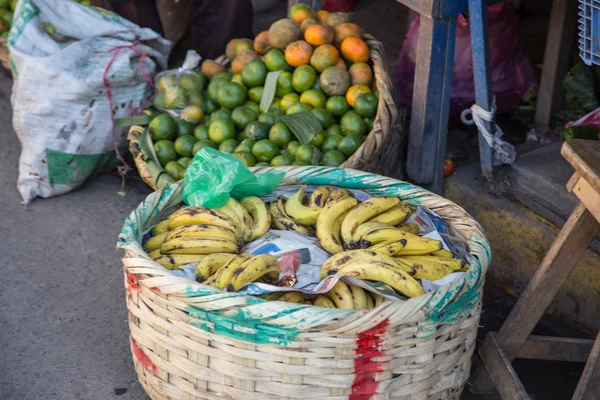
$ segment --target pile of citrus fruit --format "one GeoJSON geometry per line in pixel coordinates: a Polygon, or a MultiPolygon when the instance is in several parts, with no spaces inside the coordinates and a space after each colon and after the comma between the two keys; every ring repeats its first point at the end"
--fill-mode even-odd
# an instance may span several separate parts
{"type": "Polygon", "coordinates": [[[226,47],[226,56],[232,64],[229,69],[212,60],[205,60],[194,76],[186,75],[180,78],[166,77],[157,82],[159,93],[153,104],[160,109],[178,108],[181,112],[179,121],[165,114],[155,116],[148,127],[159,162],[174,179],[180,179],[196,151],[207,146],[232,154],[249,166],[317,165],[339,166],[360,147],[371,130],[377,113],[378,97],[369,51],[362,28],[350,21],[347,14],[322,11],[316,12],[303,3],[290,8],[289,17],[275,22],[268,30],[257,35],[255,39],[232,39],[226,47]],[[302,123],[290,124],[288,116],[308,118],[318,128],[306,138],[293,129],[302,123]]]}
{"type": "Polygon", "coordinates": [[[0,39],[7,39],[12,23],[13,13],[17,6],[18,0],[0,0],[0,39]]]}

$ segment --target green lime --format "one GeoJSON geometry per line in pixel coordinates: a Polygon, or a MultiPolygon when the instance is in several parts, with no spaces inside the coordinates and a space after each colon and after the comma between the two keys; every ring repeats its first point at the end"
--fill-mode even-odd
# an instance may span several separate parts
{"type": "Polygon", "coordinates": [[[229,83],[229,79],[225,80],[226,79],[215,79],[213,78],[208,85],[207,90],[207,94],[210,99],[211,100],[216,103],[219,103],[218,98],[219,91],[221,87],[229,83]]]}
{"type": "Polygon", "coordinates": [[[175,140],[174,145],[175,150],[180,156],[185,157],[189,157],[193,156],[193,147],[197,140],[194,136],[189,135],[185,135],[180,137],[175,140]]]}
{"type": "Polygon", "coordinates": [[[247,94],[249,99],[254,102],[259,103],[260,103],[264,89],[262,86],[258,86],[250,89],[247,94]]]}
{"type": "Polygon", "coordinates": [[[185,169],[181,164],[176,161],[171,161],[166,164],[164,168],[167,173],[176,181],[182,179],[184,175],[185,169]]]}
{"type": "Polygon", "coordinates": [[[330,150],[336,150],[339,144],[344,137],[341,135],[334,135],[332,136],[327,136],[325,140],[322,145],[322,151],[326,152],[330,150]]]}
{"type": "Polygon", "coordinates": [[[161,109],[165,109],[166,107],[166,100],[165,93],[163,92],[158,92],[158,93],[153,100],[153,104],[156,108],[161,109]]]}
{"type": "Polygon", "coordinates": [[[181,109],[185,108],[188,104],[189,100],[188,96],[187,91],[180,86],[173,87],[169,87],[165,92],[165,104],[167,109],[181,109]]]}
{"type": "Polygon", "coordinates": [[[247,92],[247,88],[248,89],[246,85],[244,85],[243,80],[241,74],[234,74],[230,82],[236,83],[243,87],[246,92],[247,92]]]}
{"type": "Polygon", "coordinates": [[[374,122],[374,118],[364,118],[364,120],[367,126],[367,133],[371,132],[373,129],[374,122]]]}
{"type": "Polygon", "coordinates": [[[245,139],[235,148],[234,152],[244,151],[249,152],[251,152],[252,148],[252,147],[255,143],[256,142],[252,139],[245,139]]]}
{"type": "Polygon", "coordinates": [[[172,75],[163,75],[156,83],[157,89],[163,92],[167,90],[168,88],[177,86],[178,85],[177,81],[176,76],[172,75]]]}
{"type": "Polygon", "coordinates": [[[311,106],[305,103],[297,103],[292,105],[287,109],[286,114],[287,115],[288,115],[301,112],[309,112],[313,109],[312,108],[311,106]]]}
{"type": "Polygon", "coordinates": [[[295,93],[289,93],[282,97],[280,104],[280,106],[281,110],[285,113],[291,106],[297,103],[299,103],[299,95],[295,93]]]}
{"type": "Polygon", "coordinates": [[[204,125],[208,126],[210,123],[210,115],[206,115],[206,113],[202,118],[200,122],[200,125],[204,125]]]}
{"type": "Polygon", "coordinates": [[[233,153],[238,145],[238,142],[234,139],[228,139],[219,145],[218,150],[225,153],[233,153]]]}
{"type": "Polygon", "coordinates": [[[263,139],[256,142],[252,148],[252,153],[258,161],[269,162],[276,156],[280,154],[278,146],[272,141],[267,139],[263,139]]]}
{"type": "Polygon", "coordinates": [[[367,126],[363,118],[353,111],[349,111],[343,115],[340,120],[340,124],[342,131],[343,135],[365,135],[367,132],[367,126]]]}
{"type": "Polygon", "coordinates": [[[160,140],[154,143],[154,150],[158,159],[159,163],[164,166],[171,161],[175,161],[178,157],[173,142],[169,140],[160,140]]]}
{"type": "Polygon", "coordinates": [[[233,109],[244,104],[246,96],[246,92],[244,88],[240,85],[232,82],[228,82],[221,86],[218,92],[218,101],[220,105],[224,107],[229,109],[233,109]]]}
{"type": "Polygon", "coordinates": [[[333,117],[330,112],[323,108],[316,108],[311,111],[313,115],[317,118],[321,124],[322,128],[325,129],[329,128],[333,123],[333,117]]]}
{"type": "Polygon", "coordinates": [[[294,88],[292,85],[292,76],[293,76],[291,72],[283,71],[279,76],[277,80],[275,96],[280,97],[280,98],[284,96],[289,93],[294,93],[294,88]]]}
{"type": "Polygon", "coordinates": [[[256,167],[269,167],[270,165],[270,163],[264,162],[259,162],[254,165],[256,167]]]}
{"type": "Polygon", "coordinates": [[[295,158],[296,153],[300,146],[300,144],[299,142],[294,140],[288,143],[285,149],[286,154],[287,154],[295,158]]]}
{"type": "Polygon", "coordinates": [[[210,147],[216,149],[219,147],[213,142],[209,140],[200,140],[194,145],[193,150],[194,155],[201,149],[206,147],[210,147]]]}
{"type": "Polygon", "coordinates": [[[328,136],[343,135],[341,128],[339,124],[334,124],[327,128],[326,133],[328,136]]]}
{"type": "Polygon", "coordinates": [[[341,165],[345,160],[344,156],[340,151],[336,150],[328,150],[323,156],[321,160],[321,165],[333,167],[337,167],[341,165]]]}
{"type": "Polygon", "coordinates": [[[219,108],[217,103],[214,101],[209,97],[207,92],[205,92],[204,101],[204,107],[205,113],[206,115],[211,114],[219,108]]]}
{"type": "Polygon", "coordinates": [[[198,140],[207,140],[209,139],[208,130],[208,126],[206,125],[198,125],[194,130],[194,137],[198,140]]]}
{"type": "Polygon", "coordinates": [[[201,80],[202,90],[207,87],[208,83],[208,79],[206,75],[200,70],[198,69],[193,70],[193,71],[199,78],[201,80]]]}
{"type": "Polygon", "coordinates": [[[247,125],[251,122],[256,121],[258,117],[257,113],[249,107],[245,106],[241,106],[232,111],[231,119],[237,128],[241,130],[245,129],[247,125]]]}
{"type": "Polygon", "coordinates": [[[362,93],[356,100],[354,105],[354,109],[357,114],[362,117],[369,118],[373,118],[376,116],[378,104],[378,98],[374,95],[370,93],[362,93]]]}
{"type": "Polygon", "coordinates": [[[192,158],[188,157],[182,157],[177,160],[178,164],[179,163],[185,168],[186,168],[190,165],[193,160],[192,158]]]}
{"type": "Polygon", "coordinates": [[[344,156],[349,157],[357,151],[364,141],[364,136],[355,134],[351,134],[346,136],[342,139],[338,145],[337,150],[341,152],[344,156]]]}
{"type": "Polygon", "coordinates": [[[209,124],[218,119],[231,119],[231,115],[232,111],[224,108],[221,108],[212,113],[210,119],[209,124]]]}
{"type": "Polygon", "coordinates": [[[245,129],[244,131],[240,132],[237,136],[237,138],[238,142],[242,142],[250,138],[248,136],[245,129]]]}
{"type": "Polygon", "coordinates": [[[296,91],[301,93],[307,90],[311,89],[317,79],[317,74],[315,70],[312,66],[308,65],[301,65],[295,69],[293,75],[292,79],[292,83],[293,87],[296,91]]]}
{"type": "Polygon", "coordinates": [[[312,145],[308,144],[304,144],[299,147],[295,154],[295,159],[298,160],[307,162],[312,164],[314,153],[315,148],[312,145]]]}
{"type": "Polygon", "coordinates": [[[178,126],[174,119],[170,115],[166,114],[162,114],[152,119],[149,125],[149,132],[152,139],[156,142],[160,140],[174,140],[177,136],[178,126]]]}
{"type": "Polygon", "coordinates": [[[291,165],[294,161],[294,158],[290,156],[286,155],[278,155],[272,159],[270,165],[273,166],[287,166],[291,165]]]}
{"type": "Polygon", "coordinates": [[[291,71],[294,69],[285,61],[285,53],[279,49],[275,48],[270,50],[265,54],[264,59],[266,65],[269,70],[272,71],[284,70],[285,71],[291,71]]]}
{"type": "Polygon", "coordinates": [[[272,126],[280,121],[280,117],[279,116],[274,114],[275,113],[264,113],[259,116],[258,120],[261,122],[267,123],[268,125],[272,126]]]}
{"type": "Polygon", "coordinates": [[[206,111],[206,107],[204,98],[201,92],[197,91],[193,91],[189,92],[189,101],[190,105],[193,105],[201,107],[203,111],[206,111]]]}
{"type": "Polygon", "coordinates": [[[300,102],[308,104],[314,108],[324,108],[326,104],[327,98],[324,93],[319,90],[309,89],[301,94],[300,98],[300,102]]]}
{"type": "Polygon", "coordinates": [[[245,129],[244,132],[248,138],[258,141],[263,140],[267,138],[269,134],[270,126],[263,122],[255,121],[248,124],[245,129]]]}
{"type": "Polygon", "coordinates": [[[269,72],[267,67],[263,61],[259,60],[253,60],[244,66],[241,74],[242,76],[243,82],[248,88],[256,87],[264,85],[267,73],[269,72]]]}
{"type": "Polygon", "coordinates": [[[311,89],[323,91],[321,89],[320,80],[320,76],[317,76],[316,80],[311,89]]]}
{"type": "Polygon", "coordinates": [[[259,104],[250,100],[249,100],[244,103],[244,106],[248,107],[255,111],[258,115],[262,114],[262,110],[259,105],[259,104]]]}
{"type": "Polygon", "coordinates": [[[181,136],[189,135],[193,135],[194,129],[194,128],[193,124],[185,120],[181,119],[177,121],[178,131],[178,135],[181,136]]]}
{"type": "Polygon", "coordinates": [[[216,80],[220,80],[220,79],[228,81],[232,81],[230,80],[232,79],[234,74],[232,72],[228,71],[222,71],[224,72],[220,72],[214,75],[211,81],[216,80]]]}
{"type": "Polygon", "coordinates": [[[309,162],[302,160],[295,160],[292,164],[292,166],[308,166],[312,165],[311,162],[309,162]]]}
{"type": "Polygon", "coordinates": [[[256,163],[256,159],[250,152],[244,151],[240,151],[242,152],[234,152],[233,155],[244,163],[246,166],[251,167],[255,165],[256,163]]]}
{"type": "Polygon", "coordinates": [[[234,124],[231,120],[227,119],[217,119],[212,122],[209,126],[209,139],[218,145],[222,143],[226,140],[235,138],[236,133],[234,124]]]}
{"type": "Polygon", "coordinates": [[[185,89],[189,91],[202,91],[204,88],[202,79],[197,75],[193,73],[187,73],[180,78],[180,85],[185,89]]]}
{"type": "Polygon", "coordinates": [[[269,112],[274,113],[278,112],[282,112],[280,104],[281,100],[280,98],[275,97],[273,100],[271,105],[269,109],[269,112]]]}
{"type": "Polygon", "coordinates": [[[310,144],[318,148],[321,148],[326,138],[326,136],[324,132],[322,131],[317,133],[316,133],[308,144],[310,144]]]}
{"type": "Polygon", "coordinates": [[[325,108],[330,112],[333,116],[340,117],[350,110],[350,106],[344,96],[332,96],[327,100],[325,108]]]}
{"type": "Polygon", "coordinates": [[[269,132],[269,140],[270,140],[280,147],[286,146],[292,139],[292,133],[284,123],[277,123],[272,126],[269,132]]]}

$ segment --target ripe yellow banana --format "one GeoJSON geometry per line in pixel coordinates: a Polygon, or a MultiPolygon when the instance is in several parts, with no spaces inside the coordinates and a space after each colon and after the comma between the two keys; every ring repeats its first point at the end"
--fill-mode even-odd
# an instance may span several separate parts
{"type": "Polygon", "coordinates": [[[400,202],[399,204],[393,207],[387,211],[380,214],[371,219],[370,221],[375,222],[379,222],[394,226],[399,224],[403,222],[412,214],[412,210],[406,203],[400,202]]]}
{"type": "Polygon", "coordinates": [[[245,285],[252,282],[269,273],[280,272],[280,266],[278,260],[273,256],[269,254],[262,254],[257,256],[253,257],[246,261],[237,268],[232,275],[232,278],[230,282],[227,286],[227,291],[236,291],[245,285]]]}
{"type": "Polygon", "coordinates": [[[351,284],[346,286],[348,286],[352,294],[355,309],[360,310],[367,309],[368,307],[367,295],[363,288],[351,284]]]}
{"type": "Polygon", "coordinates": [[[315,189],[310,198],[309,205],[307,206],[314,208],[322,208],[325,204],[330,195],[333,191],[332,187],[326,186],[320,186],[315,189]]]}
{"type": "Polygon", "coordinates": [[[236,253],[239,251],[238,244],[229,240],[212,238],[181,237],[179,238],[175,238],[164,242],[161,247],[161,252],[164,254],[201,254],[224,253],[236,253]]]}
{"type": "Polygon", "coordinates": [[[339,240],[341,225],[337,223],[340,216],[349,211],[359,203],[354,197],[348,197],[335,202],[327,203],[319,215],[316,224],[317,231],[316,233],[322,247],[330,254],[335,254],[343,251],[343,243],[339,240]]]}
{"type": "Polygon", "coordinates": [[[331,290],[324,294],[328,298],[333,301],[337,308],[344,309],[354,309],[354,302],[353,298],[352,293],[346,284],[340,280],[333,286],[331,290]]]}
{"type": "Polygon", "coordinates": [[[169,255],[161,255],[153,260],[158,263],[167,269],[174,270],[183,265],[192,263],[199,262],[206,256],[204,255],[192,254],[173,254],[169,255]]]}
{"type": "Polygon", "coordinates": [[[383,302],[386,300],[383,296],[380,295],[375,293],[371,293],[372,299],[373,297],[374,307],[378,307],[383,302]]]}
{"type": "Polygon", "coordinates": [[[379,243],[373,246],[369,247],[369,250],[374,251],[378,253],[385,254],[389,256],[393,256],[403,249],[407,243],[407,239],[400,239],[396,240],[391,240],[379,243]]]}
{"type": "Polygon", "coordinates": [[[320,279],[324,279],[326,276],[335,274],[340,268],[346,264],[358,261],[381,261],[395,266],[412,275],[415,271],[412,267],[405,263],[401,263],[397,260],[387,255],[368,250],[354,250],[352,251],[346,251],[335,255],[329,258],[324,264],[321,269],[320,279]]]}
{"type": "Polygon", "coordinates": [[[230,216],[229,210],[231,210],[235,216],[234,221],[238,222],[244,240],[249,242],[252,235],[252,230],[253,220],[246,208],[241,205],[238,201],[230,197],[227,204],[222,208],[228,211],[224,213],[230,216]]]}
{"type": "Polygon", "coordinates": [[[404,256],[421,255],[425,255],[434,252],[443,248],[442,244],[439,240],[425,238],[418,236],[405,232],[402,232],[410,236],[406,238],[407,242],[405,246],[400,251],[395,254],[395,256],[404,256]]]}
{"type": "Polygon", "coordinates": [[[366,295],[367,308],[365,309],[370,309],[374,308],[374,301],[372,295],[372,293],[370,292],[365,291],[366,295]]]}
{"type": "Polygon", "coordinates": [[[422,286],[412,277],[408,274],[390,264],[378,261],[359,261],[343,266],[338,272],[338,274],[352,276],[360,279],[374,281],[382,282],[390,286],[407,297],[415,297],[424,294],[422,286]]]}
{"type": "Polygon", "coordinates": [[[470,264],[466,263],[465,263],[463,267],[457,271],[455,272],[465,272],[465,273],[469,270],[470,266],[470,264]]]}
{"type": "Polygon", "coordinates": [[[360,240],[358,246],[363,248],[370,247],[379,243],[384,242],[391,240],[395,240],[406,239],[406,232],[403,232],[396,228],[388,225],[383,225],[370,230],[366,232],[362,235],[360,240]]]}
{"type": "Polygon", "coordinates": [[[214,253],[206,256],[200,261],[196,268],[195,273],[196,280],[199,282],[203,282],[209,277],[213,275],[219,269],[225,265],[230,261],[236,256],[235,254],[225,253],[214,253]]]}
{"type": "Polygon", "coordinates": [[[345,189],[335,189],[329,196],[325,204],[332,202],[336,202],[344,198],[349,197],[353,197],[352,193],[345,189]]]}
{"type": "Polygon", "coordinates": [[[338,243],[343,243],[343,241],[341,235],[341,226],[344,219],[350,211],[352,209],[349,209],[343,213],[338,217],[334,223],[333,232],[334,236],[338,243]]]}
{"type": "Polygon", "coordinates": [[[144,246],[144,250],[149,253],[150,253],[155,250],[160,249],[168,233],[167,231],[156,236],[151,237],[145,244],[144,246]]]}
{"type": "Polygon", "coordinates": [[[323,295],[319,295],[318,297],[314,299],[313,304],[315,306],[325,308],[336,308],[335,303],[327,297],[323,295]]]}
{"type": "Polygon", "coordinates": [[[281,230],[293,231],[307,235],[311,235],[313,232],[311,228],[306,226],[301,225],[297,223],[285,213],[285,198],[280,197],[271,202],[270,207],[270,211],[272,218],[272,223],[275,228],[281,230]]]}
{"type": "Polygon", "coordinates": [[[225,239],[234,242],[238,241],[237,233],[231,229],[220,226],[201,224],[195,225],[187,225],[176,228],[168,232],[165,241],[168,241],[175,238],[185,237],[208,238],[212,238],[225,239]]]}
{"type": "Polygon", "coordinates": [[[289,198],[285,204],[285,212],[296,222],[303,225],[312,225],[316,224],[319,215],[322,209],[320,208],[312,208],[303,205],[304,193],[304,187],[302,187],[293,195],[289,198]]]}
{"type": "Polygon", "coordinates": [[[259,296],[262,299],[269,301],[273,301],[275,300],[282,295],[282,292],[272,292],[270,293],[266,293],[259,296]]]}
{"type": "Polygon", "coordinates": [[[442,249],[435,251],[430,253],[431,255],[449,258],[453,258],[454,257],[453,253],[447,250],[442,248],[442,249]]]}
{"type": "Polygon", "coordinates": [[[161,256],[163,254],[160,251],[160,247],[159,249],[153,250],[153,251],[149,253],[149,257],[153,259],[153,260],[161,256]]]}
{"type": "Polygon", "coordinates": [[[203,224],[221,226],[237,231],[234,221],[226,215],[216,210],[199,207],[186,207],[179,210],[169,216],[168,229],[172,230],[178,227],[188,225],[203,224]]]}
{"type": "Polygon", "coordinates": [[[289,291],[278,297],[277,296],[277,301],[282,301],[292,303],[302,303],[304,300],[302,293],[293,291],[289,291]]]}
{"type": "Polygon", "coordinates": [[[370,232],[373,232],[377,230],[384,229],[395,229],[388,225],[380,222],[373,222],[369,221],[362,224],[358,226],[352,235],[351,248],[360,248],[360,241],[362,240],[363,236],[370,232]]]}
{"type": "Polygon", "coordinates": [[[397,197],[374,197],[364,201],[352,209],[345,218],[342,224],[341,231],[343,242],[349,245],[352,239],[352,235],[357,227],[372,218],[388,210],[398,204],[401,200],[397,197]]]}
{"type": "Polygon", "coordinates": [[[252,256],[248,254],[240,254],[233,258],[227,263],[222,267],[218,269],[216,273],[207,279],[204,283],[220,289],[225,289],[229,284],[235,272],[243,263],[252,258],[252,256]]]}
{"type": "Polygon", "coordinates": [[[251,229],[252,234],[249,239],[250,241],[254,240],[268,232],[271,225],[271,215],[265,203],[259,198],[254,196],[243,198],[241,201],[242,206],[247,210],[253,219],[253,223],[251,229]]]}
{"type": "Polygon", "coordinates": [[[402,223],[404,224],[397,225],[396,228],[404,232],[407,232],[416,235],[420,232],[419,226],[417,224],[411,223],[402,223]]]}
{"type": "Polygon", "coordinates": [[[415,268],[415,272],[414,277],[417,279],[438,280],[448,275],[454,271],[450,268],[444,265],[435,263],[424,263],[420,262],[410,264],[415,268]]]}
{"type": "Polygon", "coordinates": [[[160,234],[168,231],[168,220],[163,220],[165,221],[162,221],[158,224],[153,227],[151,231],[152,236],[156,236],[160,234]]]}
{"type": "Polygon", "coordinates": [[[416,262],[432,263],[436,263],[444,265],[450,268],[455,271],[460,270],[463,266],[463,261],[459,259],[455,258],[450,258],[428,255],[424,255],[420,256],[405,256],[401,257],[409,263],[416,262]]]}

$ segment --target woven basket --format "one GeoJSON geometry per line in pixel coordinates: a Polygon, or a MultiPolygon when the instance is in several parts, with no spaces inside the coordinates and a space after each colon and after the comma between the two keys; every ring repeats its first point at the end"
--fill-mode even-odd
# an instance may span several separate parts
{"type": "MultiPolygon", "coordinates": [[[[393,129],[398,113],[394,100],[394,86],[388,74],[383,45],[372,36],[366,35],[365,39],[370,49],[370,56],[373,63],[374,74],[379,95],[379,103],[377,113],[372,130],[365,141],[357,151],[340,166],[389,175],[394,171],[400,154],[400,142],[401,138],[393,129]]],[[[137,169],[146,183],[156,190],[157,188],[155,177],[148,170],[145,159],[139,148],[139,139],[145,128],[134,125],[130,130],[128,137],[129,143],[129,149],[134,158],[137,169]]],[[[222,63],[227,60],[222,57],[216,61],[222,63]]]]}
{"type": "MultiPolygon", "coordinates": [[[[471,358],[474,349],[481,304],[482,286],[491,255],[488,243],[480,226],[461,208],[451,202],[411,184],[360,171],[320,167],[279,167],[287,173],[281,185],[324,184],[364,190],[380,195],[398,195],[404,200],[428,207],[442,216],[454,232],[465,241],[473,258],[472,267],[465,275],[434,292],[405,301],[385,302],[375,309],[362,311],[318,308],[313,306],[263,300],[259,298],[226,292],[176,276],[149,258],[140,245],[143,232],[181,205],[182,182],[152,193],[126,220],[117,247],[126,251],[123,259],[133,358],[140,382],[152,399],[237,399],[250,400],[310,398],[315,399],[458,399],[470,372],[471,358]]],[[[256,172],[273,168],[256,168],[256,172]]]]}

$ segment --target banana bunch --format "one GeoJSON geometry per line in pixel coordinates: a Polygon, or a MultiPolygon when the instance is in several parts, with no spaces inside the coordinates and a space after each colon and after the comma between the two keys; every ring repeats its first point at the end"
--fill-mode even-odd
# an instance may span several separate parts
{"type": "Polygon", "coordinates": [[[314,236],[314,228],[321,212],[334,191],[331,187],[325,186],[319,186],[310,196],[306,196],[304,186],[300,189],[288,199],[280,197],[271,203],[270,208],[274,229],[293,231],[314,236]]]}
{"type": "Polygon", "coordinates": [[[206,256],[196,267],[195,274],[197,281],[220,289],[225,289],[228,291],[236,291],[246,285],[253,282],[259,281],[271,283],[275,283],[278,279],[280,268],[279,262],[274,256],[267,254],[252,256],[248,254],[241,254],[237,255],[224,253],[217,253],[206,256]]]}

